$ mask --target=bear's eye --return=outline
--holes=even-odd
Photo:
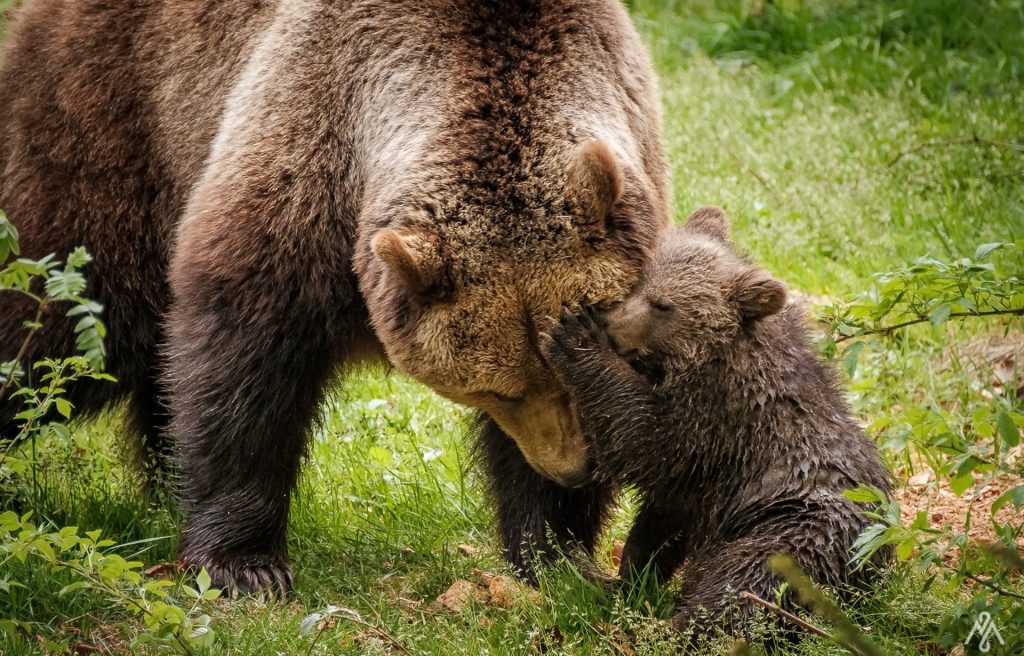
[[[655,301],[651,301],[650,303],[653,308],[658,311],[663,312],[671,312],[673,308],[670,304],[660,300]]]
[[[510,404],[522,403],[525,399],[522,397],[518,397],[510,396],[495,392],[490,392],[489,395],[500,402]]]

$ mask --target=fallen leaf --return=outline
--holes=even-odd
[[[489,586],[491,582],[495,576],[493,573],[481,570],[474,570],[473,573],[475,577],[479,579],[481,583],[485,586]]]
[[[474,602],[482,603],[487,600],[488,594],[485,589],[470,581],[464,580],[456,580],[445,592],[438,596],[436,601],[445,608],[456,613],[461,612]]]
[[[923,470],[915,474],[908,479],[908,485],[918,487],[927,485],[932,479],[932,474],[931,470]]]
[[[179,563],[175,562],[162,562],[145,569],[143,573],[147,577],[159,580],[174,580],[181,571],[181,567]]]
[[[624,547],[624,542],[620,540],[615,540],[612,545],[611,560],[612,564],[617,567],[621,564]]]
[[[488,586],[488,591],[495,606],[502,608],[509,608],[522,601],[537,603],[542,599],[538,591],[506,576],[494,576]]]

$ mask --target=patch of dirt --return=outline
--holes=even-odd
[[[965,344],[958,345],[955,352],[948,348],[941,362],[941,368],[946,369],[952,368],[955,361],[971,376],[983,383],[990,381],[996,394],[1001,394],[1006,386],[1016,382],[1016,398],[1024,398],[1024,344],[1024,333],[988,333]],[[991,394],[984,390],[986,396]],[[1015,374],[1019,377],[1014,381]]]
[[[996,537],[990,510],[991,503],[1006,491],[1022,483],[1020,476],[1004,476],[986,483],[979,488],[971,488],[959,497],[951,490],[947,481],[936,481],[932,472],[923,461],[915,464],[915,473],[909,476],[897,474],[897,478],[907,483],[894,494],[902,507],[902,521],[909,524],[920,510],[927,512],[931,524],[936,527],[947,526],[959,532],[966,532],[972,545],[996,542]],[[982,385],[981,394],[989,398],[996,394],[1003,394],[1007,385],[1017,385],[1015,392],[1018,399],[1024,397],[1024,333],[988,333],[966,343],[947,348],[939,362],[939,368],[947,371],[955,367]],[[1020,511],[1007,502],[993,518],[1001,524],[1014,520],[1020,521]],[[1010,464],[1019,463],[1024,457],[1024,443],[1010,450],[1005,457]],[[956,550],[945,555],[944,561],[949,562],[957,558]],[[970,528],[966,529],[968,513],[971,519]]]
[[[936,527],[948,526],[959,532],[964,532],[969,512],[971,517],[971,525],[966,532],[972,544],[994,543],[997,539],[989,510],[992,502],[1009,489],[1024,482],[1020,477],[1009,476],[994,480],[977,489],[968,490],[959,498],[951,491],[947,481],[935,481],[930,469],[923,468],[908,479],[907,485],[897,489],[893,496],[901,505],[903,523],[907,525],[913,522],[918,511],[926,511],[932,525]],[[1020,521],[1020,510],[1014,508],[1013,503],[1006,503],[995,516],[996,521],[1003,523],[1013,520]],[[944,560],[948,563],[956,558],[956,551],[945,554]]]

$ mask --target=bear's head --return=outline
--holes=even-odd
[[[562,158],[559,172],[539,176],[555,184],[518,179],[473,189],[457,184],[410,211],[406,202],[400,217],[388,219],[364,237],[360,282],[374,329],[393,365],[447,397],[485,411],[516,443],[532,467],[545,476],[568,487],[584,483],[591,475],[586,446],[571,400],[546,367],[538,349],[538,328],[550,317],[580,303],[609,304],[622,299],[635,284],[654,249],[666,221],[648,186],[616,157],[604,142],[596,140],[579,145]]]
[[[693,212],[683,227],[669,232],[634,290],[622,303],[603,314],[608,333],[620,354],[659,361],[674,370],[684,370],[700,366],[733,341],[744,328],[778,312],[786,306],[787,292],[785,285],[751,263],[734,248],[729,235],[728,219],[724,211],[716,207],[705,207]]]

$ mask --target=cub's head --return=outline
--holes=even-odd
[[[728,218],[722,209],[706,206],[694,212],[683,227],[668,234],[635,289],[622,303],[605,313],[608,333],[620,353],[662,361],[671,367],[691,368],[707,361],[718,350],[732,342],[743,328],[782,310],[786,305],[787,290],[783,284],[752,264],[735,250],[730,240]]]
[[[394,365],[448,398],[483,410],[515,441],[530,464],[540,473],[568,487],[588,481],[591,469],[573,403],[545,365],[538,349],[538,326],[565,307],[583,303],[608,304],[621,300],[635,284],[653,252],[664,225],[664,214],[645,183],[617,158],[606,143],[594,140],[546,160],[557,163],[557,169],[497,181],[456,179],[410,210],[407,200],[399,203],[401,212],[361,235],[359,267],[361,287],[375,331]]]

